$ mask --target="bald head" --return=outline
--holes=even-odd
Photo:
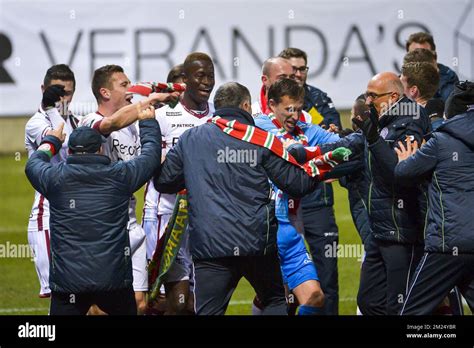
[[[265,61],[262,67],[262,81],[264,85],[267,90],[272,84],[281,79],[286,78],[294,79],[295,75],[292,66],[288,60],[280,57],[272,57]]]
[[[398,77],[395,73],[391,72],[383,72],[374,76],[369,82],[369,86],[371,85],[376,88],[383,89],[387,92],[391,91],[399,93],[400,97],[403,93],[403,85]]]
[[[367,94],[366,104],[372,104],[372,102],[379,113],[379,115],[382,114],[385,109],[398,101],[403,95],[404,88],[398,76],[392,72],[383,72],[374,76],[369,82],[367,88]]]

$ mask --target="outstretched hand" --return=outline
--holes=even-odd
[[[56,129],[52,129],[47,132],[46,135],[51,135],[56,137],[62,142],[60,143],[64,143],[66,135],[67,134],[63,133],[64,123],[61,123],[59,127]]]
[[[398,142],[399,148],[395,148],[395,150],[397,154],[399,162],[405,160],[412,155],[418,150],[418,144],[416,140],[412,143],[408,137],[407,138],[407,145],[405,149],[404,143],[400,141]]]

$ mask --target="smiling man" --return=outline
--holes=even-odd
[[[160,125],[162,136],[163,155],[170,151],[178,142],[179,138],[186,130],[205,123],[213,115],[214,109],[213,104],[208,101],[215,84],[214,73],[214,66],[212,60],[206,53],[194,52],[187,56],[183,64],[183,81],[186,85],[186,89],[178,103],[174,108],[168,105],[156,110],[156,118]],[[188,237],[184,237],[176,259],[164,281],[168,307],[167,314],[186,314],[193,308],[190,293],[190,276],[192,263],[187,243]],[[162,238],[173,211],[176,198],[176,194],[167,194],[157,193],[151,180],[147,186],[145,197],[144,220],[144,228],[148,237],[154,233],[159,234],[155,237],[158,241]],[[152,257],[149,249],[148,259]]]
[[[138,105],[132,105],[132,94],[126,93],[131,83],[123,69],[117,65],[107,65],[97,69],[94,73],[92,81],[92,91],[98,103],[98,111],[87,115],[81,120],[81,125],[88,126],[98,130],[102,135],[107,137],[107,141],[104,147],[104,154],[108,156],[112,162],[131,160],[139,155],[141,147],[137,123],[138,113],[137,114]],[[129,207],[129,216],[128,227],[131,249],[133,273],[133,285],[139,314],[143,313],[146,306],[145,293],[148,289],[148,277],[146,267],[146,249],[145,234],[136,218],[136,200],[133,195]],[[139,103],[144,104],[154,104],[160,102],[167,102],[172,99],[177,99],[179,95],[178,91],[171,93],[154,93]]]
[[[276,215],[279,225],[277,237],[278,248],[284,281],[288,288],[296,297],[301,305],[298,314],[324,314],[324,309],[319,309],[323,304],[324,297],[315,267],[307,251],[302,238],[295,229],[302,225],[302,217],[299,200],[293,199],[281,191],[276,189]],[[268,104],[271,111],[270,115],[260,115],[255,120],[256,126],[274,134],[283,141],[287,139],[301,143],[306,147],[310,147],[325,143],[338,141],[340,136],[326,131],[317,125],[306,123],[300,121],[304,98],[304,88],[297,82],[290,79],[280,79],[270,86],[268,93]],[[257,314],[258,310],[254,307],[253,312]],[[305,162],[310,159],[304,159],[300,162]]]

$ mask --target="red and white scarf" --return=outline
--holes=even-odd
[[[276,155],[298,167],[302,168],[309,176],[323,180],[325,175],[333,169],[339,162],[333,159],[332,152],[325,153],[316,157],[302,165],[298,163],[292,155],[288,153],[279,139],[273,134],[251,125],[246,125],[235,120],[229,121],[218,116],[215,116],[207,122],[215,123],[223,132],[237,139],[267,148]]]

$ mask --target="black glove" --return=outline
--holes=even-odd
[[[358,115],[362,117],[362,121],[355,117],[352,120],[362,131],[367,140],[368,143],[371,144],[375,143],[379,138],[378,127],[378,113],[373,104],[371,104],[369,108],[369,113],[364,113],[364,115]]]
[[[43,93],[42,103],[42,107],[45,109],[50,107],[54,107],[56,103],[60,100],[60,98],[64,96],[65,94],[64,86],[56,84],[57,85],[51,85],[46,88]]]

